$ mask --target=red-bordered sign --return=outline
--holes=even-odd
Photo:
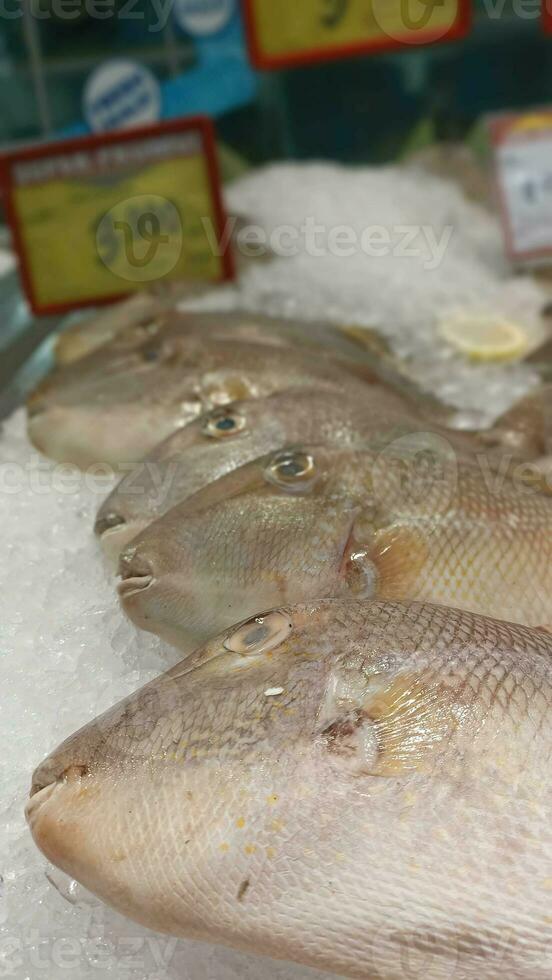
[[[234,277],[234,264],[229,246],[223,247],[226,222],[213,127],[207,117],[193,117],[160,124],[47,144],[8,153],[0,158],[0,178],[24,288],[34,313],[55,315],[74,308],[111,302],[161,279],[184,279],[218,281]]]
[[[542,24],[544,32],[548,34],[552,34],[552,0],[542,0]]]
[[[521,114],[507,113],[489,119],[488,124],[491,141],[493,146],[496,193],[501,215],[508,257],[514,265],[535,265],[552,262],[552,107]]]
[[[256,68],[271,70],[343,58],[370,52],[401,49],[459,39],[469,32],[471,25],[471,0],[373,0],[369,3],[365,0],[242,0],[251,60]]]

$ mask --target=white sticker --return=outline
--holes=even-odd
[[[113,59],[99,66],[87,80],[84,93],[84,115],[93,132],[102,132],[127,128],[158,121],[161,114],[161,93],[158,81],[149,69],[138,63],[124,59]]]
[[[507,142],[498,149],[497,156],[505,201],[510,221],[513,251],[517,254],[552,248],[552,131],[536,139],[529,139],[525,142]]]
[[[234,12],[235,0],[175,0],[174,11],[175,18],[180,27],[188,33],[195,36],[210,35],[222,30],[227,24]]]

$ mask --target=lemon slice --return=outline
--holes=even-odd
[[[466,356],[475,361],[506,361],[518,358],[528,350],[529,338],[525,330],[518,324],[500,316],[469,314],[456,314],[441,323],[440,332],[446,341]]]

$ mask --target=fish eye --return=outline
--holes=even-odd
[[[285,451],[277,454],[271,461],[265,471],[266,480],[292,492],[298,492],[309,489],[312,484],[315,473],[315,464],[313,455],[298,451]]]
[[[207,419],[203,428],[204,434],[212,438],[222,438],[234,435],[241,431],[245,428],[246,422],[245,417],[236,412],[232,412],[227,410],[220,410],[211,414]]]
[[[288,617],[279,612],[273,612],[263,616],[257,617],[241,626],[226,638],[223,645],[226,650],[247,657],[271,651],[280,645],[290,634],[292,627]]]

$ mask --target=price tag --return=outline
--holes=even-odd
[[[496,184],[508,255],[512,262],[516,265],[549,263],[552,259],[552,109],[521,115],[508,114],[491,118],[489,125],[494,151]]]
[[[265,69],[274,69],[312,62],[345,57],[364,52],[433,43],[463,36],[469,31],[471,16],[470,0],[277,0],[244,0],[250,51],[254,66]]]
[[[81,306],[110,302],[159,280],[182,279],[214,281],[233,277],[233,263],[229,247],[224,248],[226,221],[222,204],[213,130],[208,118],[196,118],[50,144],[7,154],[0,159],[0,169],[8,213],[24,286],[33,311],[38,314],[55,314]]]

